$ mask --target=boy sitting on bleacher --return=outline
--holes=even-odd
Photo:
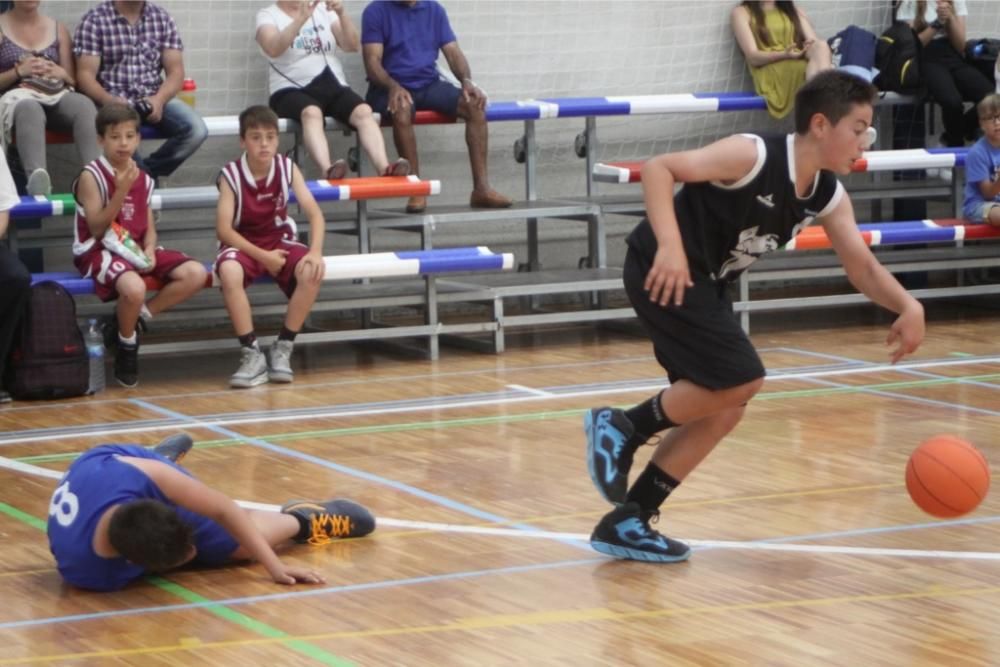
[[[118,298],[116,310],[117,338],[114,372],[115,379],[124,387],[135,387],[138,382],[136,326],[141,314],[147,319],[185,300],[205,286],[206,270],[201,264],[183,253],[158,247],[151,202],[154,188],[153,179],[136,165],[133,156],[140,143],[140,118],[135,110],[123,104],[110,104],[101,108],[96,117],[98,140],[103,150],[103,156],[87,164],[72,187],[76,203],[75,233],[73,247],[74,263],[83,276],[94,279],[96,294],[103,302]],[[145,304],[146,286],[143,276],[148,276],[164,283],[156,295]],[[109,325],[112,337],[115,328],[113,320]]]
[[[976,223],[984,222],[996,226],[1000,226],[1000,94],[990,94],[980,101],[977,107],[979,122],[984,135],[971,148],[966,159],[966,181],[963,214],[970,221]]]
[[[322,249],[325,225],[322,213],[306,185],[301,172],[290,159],[278,153],[278,117],[267,107],[258,104],[245,110],[239,115],[240,142],[245,154],[223,167],[217,182],[220,194],[217,210],[217,232],[220,245],[214,269],[220,279],[225,303],[242,348],[240,366],[230,380],[231,387],[248,388],[270,381],[288,383],[293,379],[290,361],[294,340],[316,299],[325,271]],[[266,274],[271,275],[290,300],[284,324],[266,359],[256,340],[246,287],[257,278]],[[296,226],[287,211],[290,188],[310,222],[309,247],[297,241]]]

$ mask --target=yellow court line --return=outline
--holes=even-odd
[[[536,626],[597,621],[622,622],[645,619],[738,612],[820,607],[841,604],[982,596],[1000,593],[1000,586],[983,588],[945,589],[936,586],[927,590],[902,593],[785,600],[751,603],[741,603],[626,612],[616,612],[606,608],[572,609],[467,618],[456,622],[444,624],[323,633],[294,636],[221,641],[195,644],[190,637],[183,639],[180,643],[150,647],[58,654],[20,658],[0,658],[0,665],[31,664],[90,658],[108,658],[210,649],[224,649],[279,644],[298,641],[313,642],[327,640],[416,635],[508,628],[522,626]]]
[[[875,484],[802,491],[795,491],[755,495],[683,501],[674,501],[669,504],[668,509],[678,507],[693,507],[715,505],[722,505],[754,501],[833,494],[890,488],[904,486],[900,483]],[[559,514],[497,522],[470,524],[471,527],[489,527],[493,528],[519,524],[532,524],[578,518],[597,518],[606,514],[607,510],[601,510],[568,514]],[[430,530],[400,530],[380,533],[379,538],[397,538],[425,535],[440,535],[440,531]]]

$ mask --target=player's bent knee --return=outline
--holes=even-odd
[[[118,278],[115,284],[116,290],[120,299],[132,303],[141,302],[145,299],[146,288],[143,279],[135,272],[129,271]]]
[[[301,118],[304,121],[323,121],[323,115],[322,111],[318,106],[310,105],[302,109]]]

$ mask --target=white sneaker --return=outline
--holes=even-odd
[[[252,347],[241,347],[241,361],[238,370],[230,378],[230,386],[234,388],[250,388],[268,382],[267,362],[264,354],[257,346]]]
[[[29,195],[34,196],[47,196],[51,194],[52,189],[50,176],[45,169],[38,168],[31,173],[27,181],[26,189]]]
[[[270,381],[280,383],[289,383],[293,381],[293,372],[290,365],[290,358],[293,350],[294,342],[286,340],[278,340],[273,343],[269,349],[268,372],[268,377]]]

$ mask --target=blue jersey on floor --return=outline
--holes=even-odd
[[[79,457],[60,480],[50,503],[47,531],[51,548],[59,571],[67,582],[82,588],[103,591],[117,590],[145,574],[145,570],[128,562],[124,557],[104,558],[94,553],[93,542],[96,527],[101,517],[112,506],[142,499],[156,500],[176,508],[182,520],[192,528],[197,553],[194,562],[209,565],[224,563],[238,547],[238,543],[216,522],[177,506],[168,500],[154,482],[142,471],[126,462],[119,460],[118,456],[152,459],[165,463],[190,476],[184,468],[142,446],[109,444],[93,448]]]

